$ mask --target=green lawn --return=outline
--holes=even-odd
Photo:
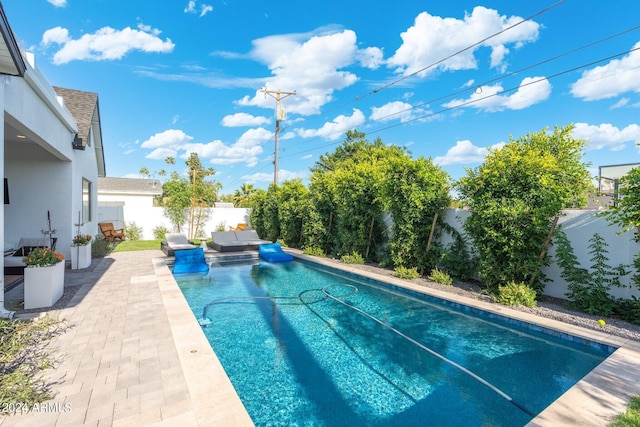
[[[160,244],[161,240],[127,240],[117,244],[113,251],[114,252],[136,251],[145,250],[149,250],[160,249]]]
[[[117,252],[134,251],[160,249],[161,240],[127,240],[122,242],[118,243],[112,252]],[[200,245],[200,240],[195,239],[190,241],[194,244]],[[206,241],[210,241],[210,239]]]

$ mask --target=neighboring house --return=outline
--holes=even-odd
[[[17,42],[0,3],[0,84],[0,104],[3,110],[2,131],[3,143],[0,149],[0,167],[6,183],[3,190],[8,190],[0,217],[0,231],[3,248],[17,244],[21,237],[43,237],[43,231],[48,231],[48,217],[57,239],[56,249],[69,259],[72,239],[78,230],[77,224],[80,220],[82,233],[96,234],[97,229],[96,210],[98,177],[106,175],[102,143],[98,99],[97,94],[59,88],[55,90],[36,66],[34,55],[26,52]],[[4,309],[4,294],[2,293],[0,316],[7,313]]]
[[[123,228],[125,224],[134,223],[141,227],[146,224],[159,224],[162,220],[161,211],[152,209],[154,205],[154,199],[162,193],[162,183],[158,180],[150,179],[124,178],[102,177],[98,179],[98,222],[112,222],[116,228]],[[153,239],[152,228],[143,227],[143,239]]]

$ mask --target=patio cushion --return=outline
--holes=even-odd
[[[204,250],[201,248],[196,248],[194,249],[190,249],[178,251],[175,254],[175,263],[173,269],[174,274],[203,272],[207,272],[209,268],[204,256]]]

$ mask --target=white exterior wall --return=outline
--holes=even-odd
[[[95,145],[87,146],[85,150],[73,150],[72,142],[77,131],[77,124],[69,112],[59,104],[56,93],[39,70],[31,68],[28,64],[26,78],[11,78],[5,88],[5,120],[36,143],[5,144],[5,176],[8,181],[10,204],[4,206],[5,220],[4,242],[17,244],[21,237],[42,237],[41,230],[48,229],[46,211],[50,212],[52,228],[57,229],[54,237],[58,239],[56,249],[70,259],[70,247],[73,236],[77,233],[78,212],[82,211],[82,177],[93,183],[91,196],[94,219],[97,206],[97,185],[98,171]],[[94,235],[98,227],[95,220],[83,225],[80,232]]]

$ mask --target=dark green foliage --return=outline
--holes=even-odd
[[[448,175],[429,159],[421,158],[414,160],[405,155],[399,155],[390,159],[386,165],[385,177],[382,183],[382,194],[386,209],[392,214],[393,226],[389,246],[389,253],[394,266],[414,267],[421,271],[430,271],[436,264],[437,258],[432,251],[426,251],[435,215],[439,214],[441,224],[441,218],[444,208],[448,206],[450,201],[449,194],[450,185]],[[438,236],[437,232],[434,237]]]
[[[471,255],[463,235],[454,228],[448,224],[443,224],[443,228],[453,237],[453,242],[441,251],[438,263],[439,268],[446,272],[454,278],[461,281],[467,281],[472,279],[477,275],[478,262],[477,258]]]
[[[636,324],[640,324],[640,299],[636,298],[635,296],[631,296],[631,299],[619,299],[616,306],[615,313],[619,318],[628,322]]]
[[[298,179],[284,182],[278,193],[278,219],[280,227],[280,234],[283,240],[288,247],[294,247],[298,248],[302,246],[303,234],[303,225],[305,221],[309,220],[310,200],[309,190],[302,184],[301,180]]]
[[[266,219],[264,209],[266,203],[267,193],[263,189],[258,189],[252,196],[252,209],[249,215],[250,220],[252,227],[257,233],[261,237],[266,239],[266,228],[265,223]]]
[[[617,304],[615,300],[609,293],[612,287],[623,287],[619,279],[628,273],[623,266],[613,267],[608,264],[607,249],[607,244],[597,232],[589,241],[589,253],[593,256],[589,259],[592,263],[590,269],[585,269],[579,265],[564,231],[559,227],[555,236],[557,262],[561,269],[561,277],[567,281],[569,292],[566,294],[574,308],[593,315],[608,316],[614,313]]]
[[[273,183],[269,187],[266,193],[266,198],[262,207],[263,211],[263,221],[262,225],[264,229],[263,233],[261,237],[267,240],[276,241],[280,238],[279,205],[279,188],[277,184]]]
[[[620,198],[610,209],[604,211],[602,215],[606,217],[609,222],[623,227],[623,231],[634,230],[638,231],[640,228],[640,166],[628,172],[624,177],[622,177],[619,184],[620,188],[619,192]],[[640,235],[636,232],[635,238],[638,242]]]
[[[467,171],[467,176],[459,181],[458,186],[462,199],[470,208],[472,213],[465,223],[465,230],[472,239],[480,260],[479,274],[490,293],[496,293],[499,285],[512,281],[528,283],[535,277],[534,288],[539,294],[545,287],[538,270],[548,262],[548,258],[539,258],[554,218],[563,208],[584,205],[588,189],[591,185],[587,168],[581,161],[585,145],[584,141],[571,138],[572,125],[561,129],[557,128],[549,135],[546,129],[538,133],[529,134],[517,140],[512,139],[502,148],[490,151],[483,165],[476,169]]]

